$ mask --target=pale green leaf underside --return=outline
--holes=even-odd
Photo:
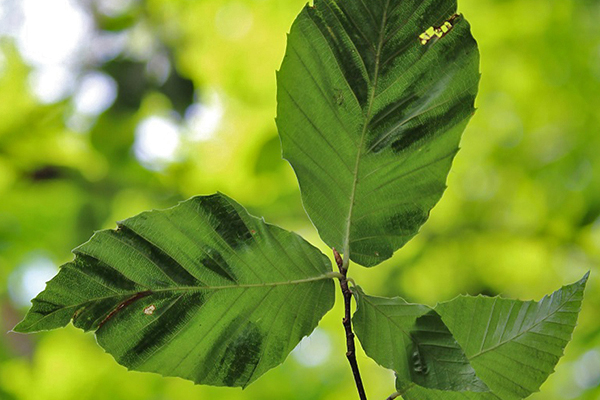
[[[169,210],[146,212],[121,222],[118,229],[97,232],[92,239],[75,250],[76,260],[63,266],[59,273],[33,301],[33,307],[15,330],[23,333],[63,327],[72,319],[75,326],[96,332],[98,343],[120,363],[130,369],[186,378],[198,383],[222,386],[246,386],[270,369],[282,362],[301,339],[312,331],[334,302],[334,284],[331,278],[331,263],[322,253],[298,236],[249,215],[245,209],[222,194],[194,197]]]
[[[432,309],[424,305],[408,303],[400,298],[387,298],[368,296],[358,286],[352,290],[356,294],[357,308],[352,320],[355,331],[366,354],[379,364],[395,371],[399,380],[408,384],[416,384],[423,387],[446,390],[484,392],[489,390],[476,375],[463,351],[437,313]]]
[[[364,266],[376,265],[389,257],[415,235],[444,191],[446,179],[463,130],[474,111],[473,105],[479,80],[479,54],[467,21],[461,15],[451,19],[452,29],[442,37],[436,37],[423,45],[418,37],[430,27],[441,27],[456,11],[456,0],[315,0],[314,5],[305,8],[292,26],[285,57],[278,75],[278,126],[285,158],[291,163],[299,180],[304,206],[322,238],[330,246],[343,250],[345,256]]]
[[[478,377],[482,379],[490,389],[492,393],[463,393],[428,390],[397,381],[399,392],[405,392],[403,398],[407,400],[512,400],[523,399],[538,391],[540,387],[552,373],[572,335],[579,314],[588,274],[582,280],[557,291],[538,302],[513,300],[497,298],[461,296],[451,301],[439,304],[435,309],[441,316],[443,320],[465,352]]]

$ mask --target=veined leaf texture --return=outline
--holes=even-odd
[[[97,232],[92,239],[75,250],[76,260],[63,266],[59,273],[33,301],[33,307],[14,331],[29,332],[58,328],[72,322],[77,327],[95,332],[99,344],[120,363],[131,369],[181,377],[200,383],[222,386],[246,386],[268,370],[281,363],[301,339],[312,332],[323,315],[333,306],[334,290],[329,259],[297,235],[252,217],[238,204],[223,194],[193,198],[167,210],[146,212],[121,222],[118,229]]]
[[[278,77],[278,125],[284,156],[294,168],[299,182],[305,208],[325,243],[342,251],[344,256],[364,266],[374,266],[388,258],[414,236],[444,192],[446,179],[463,131],[473,113],[479,78],[479,53],[468,22],[456,12],[456,0],[315,0],[314,5],[305,7],[291,28],[287,50]],[[421,35],[433,26],[445,32],[422,43]]]

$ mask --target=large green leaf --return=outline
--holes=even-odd
[[[415,235],[444,191],[446,179],[462,133],[473,112],[479,77],[479,54],[468,23],[463,17],[455,15],[457,0],[315,0],[314,5],[305,7],[291,28],[286,54],[278,75],[278,125],[284,156],[294,168],[300,184],[304,206],[323,239],[329,246],[342,249],[345,256],[362,265],[373,266],[388,258]],[[423,39],[425,30],[429,32],[431,39]]]
[[[487,387],[476,375],[463,351],[441,319],[437,312],[424,305],[408,303],[400,298],[387,298],[368,296],[358,286],[353,289],[357,303],[357,309],[352,320],[355,331],[367,355],[383,366],[395,371],[399,380],[408,384],[415,384],[425,387],[444,390],[482,392],[488,391]]]
[[[14,331],[29,332],[63,327],[72,320],[76,327],[96,332],[98,343],[120,363],[134,370],[156,372],[166,376],[179,376],[197,383],[244,387],[281,362],[304,336],[309,334],[334,303],[334,284],[331,278],[331,263],[322,253],[298,236],[249,215],[244,208],[224,195],[196,197],[167,210],[147,212],[121,222],[118,229],[97,232],[92,239],[75,250],[76,260],[63,266],[59,273],[33,301],[33,307]]]
[[[490,387],[491,393],[452,393],[426,389],[397,380],[398,389],[406,400],[457,400],[462,399],[485,400],[512,400],[523,399],[536,392],[553,371],[571,337],[577,321],[588,276],[578,282],[563,288],[544,298],[540,302],[511,300],[499,298],[461,296],[451,301],[439,304],[436,308],[445,323],[461,346],[477,374]]]

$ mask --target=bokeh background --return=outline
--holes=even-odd
[[[72,259],[70,250],[88,239],[95,230],[115,227],[115,222],[151,208],[165,208],[193,195],[223,191],[268,221],[297,232],[327,252],[302,209],[298,187],[290,166],[281,158],[275,123],[275,73],[284,55],[286,32],[306,0],[0,0],[0,400],[122,399],[127,400],[232,399],[357,399],[346,359],[339,303],[313,335],[301,343],[284,364],[245,390],[203,387],[178,379],[125,371],[96,345],[93,336],[72,328],[32,335],[4,334],[25,314],[30,301],[62,264]],[[600,399],[600,74],[600,2],[596,0],[460,0],[460,10],[469,19],[480,46],[482,78],[476,113],[463,137],[462,147],[449,178],[449,188],[419,235],[390,260],[372,270],[354,266],[350,274],[370,293],[404,298],[433,305],[461,293],[497,295],[539,300],[542,296],[593,271],[578,329],[555,373],[532,400]],[[393,376],[360,353],[359,358],[370,399],[383,399],[393,391]]]

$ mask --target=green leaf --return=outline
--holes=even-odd
[[[397,385],[400,392],[405,392],[403,396],[406,400],[418,400],[491,399],[512,400],[523,399],[536,392],[554,370],[572,336],[576,324],[588,278],[587,274],[582,280],[559,290],[537,302],[512,300],[498,298],[461,296],[448,302],[440,304],[435,308],[462,348],[479,377],[486,383],[492,393],[451,393],[428,390],[406,384],[398,380]]]
[[[91,240],[74,250],[75,260],[63,266],[59,273],[33,301],[33,306],[24,320],[14,328],[20,333],[64,327],[72,319],[75,326],[96,333],[98,343],[120,363],[131,369],[181,377],[203,384],[245,387],[267,371],[282,362],[301,339],[312,332],[323,315],[334,305],[334,288],[329,259],[300,237],[249,215],[245,209],[223,194],[193,198],[167,210],[147,212],[121,222],[118,229],[97,232]]]
[[[366,354],[381,365],[395,371],[399,380],[425,387],[444,390],[484,392],[489,390],[485,384],[478,378],[462,350],[436,311],[424,305],[408,303],[400,298],[387,298],[368,296],[358,286],[353,289],[357,303],[357,310],[353,317],[353,326]]]
[[[286,52],[278,77],[278,125],[284,156],[293,167],[299,181],[305,208],[324,241],[331,247],[341,248],[345,256],[364,266],[374,266],[387,259],[416,234],[443,193],[447,176],[464,128],[473,113],[479,78],[479,53],[468,22],[456,14],[456,0],[315,0],[314,5],[305,7],[291,28]],[[432,39],[420,41],[425,30],[432,34]]]

